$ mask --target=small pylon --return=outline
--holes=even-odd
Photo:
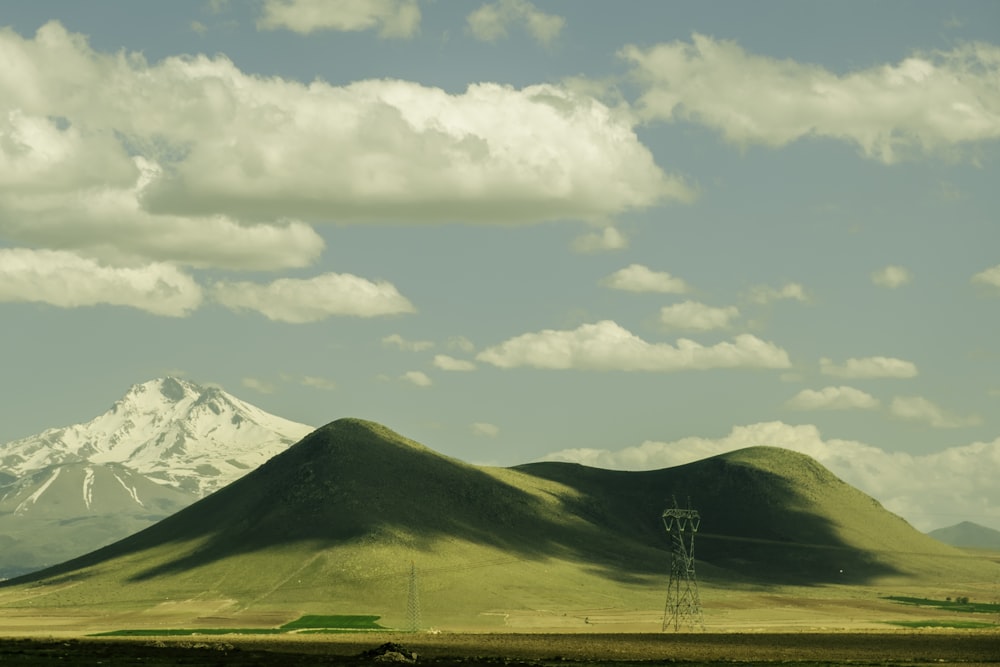
[[[700,526],[700,515],[695,509],[686,509],[679,509],[675,498],[672,507],[663,510],[662,519],[667,533],[671,541],[671,555],[670,576],[662,628],[664,632],[672,625],[675,632],[679,630],[682,625],[704,629],[704,625],[695,571],[694,548],[694,538]]]
[[[407,605],[407,630],[411,632],[418,632],[421,628],[421,616],[418,580],[415,565],[411,560],[411,568],[409,578],[409,589]]]

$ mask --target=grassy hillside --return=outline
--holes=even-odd
[[[67,563],[5,584],[13,589],[0,600],[5,605],[102,605],[108,607],[170,605],[179,600],[228,600],[231,608],[285,608],[318,613],[376,613],[397,624],[405,603],[410,562],[417,564],[424,603],[440,617],[558,604],[563,606],[657,608],[662,602],[670,546],[659,518],[671,495],[700,509],[703,519],[697,546],[699,577],[711,583],[858,583],[889,575],[930,574],[959,552],[922,535],[805,456],[779,449],[754,448],[671,469],[646,472],[617,472],[559,463],[537,463],[511,469],[479,468],[442,456],[379,425],[345,418],[318,430],[246,477],[132,537]],[[966,575],[979,575],[971,564]]]

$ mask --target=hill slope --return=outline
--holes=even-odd
[[[539,463],[512,469],[478,468],[450,459],[371,422],[345,418],[323,427],[240,480],[138,534],[83,557],[6,584],[21,587],[33,605],[98,604],[144,604],[166,598],[226,598],[241,608],[262,606],[383,612],[400,607],[411,560],[423,574],[424,599],[456,613],[548,604],[606,606],[661,603],[669,552],[660,517],[669,494],[692,499],[704,516],[698,549],[700,576],[709,582],[863,582],[887,575],[933,573],[958,552],[923,535],[804,456],[780,449],[754,448],[671,469],[637,473],[617,472],[559,463]]]

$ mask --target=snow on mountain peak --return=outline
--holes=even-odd
[[[162,483],[204,495],[234,481],[311,432],[314,428],[272,415],[231,395],[217,387],[205,387],[181,378],[166,377],[135,385],[104,414],[84,424],[47,430],[40,434],[0,446],[0,469],[18,475],[54,464],[82,461],[97,463],[121,463]]]

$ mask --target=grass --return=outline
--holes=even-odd
[[[376,622],[381,617],[374,615],[306,615],[277,628],[210,628],[188,629],[127,629],[98,633],[91,635],[97,637],[141,637],[164,636],[225,635],[233,634],[246,635],[275,635],[301,631],[308,634],[317,633],[337,633],[388,629]]]
[[[998,626],[993,623],[977,621],[955,620],[917,620],[915,621],[886,621],[887,624],[903,627],[912,628],[940,628],[963,629],[975,629],[994,628]]]
[[[285,630],[270,628],[248,628],[238,629],[216,628],[203,628],[199,629],[126,629],[95,633],[88,636],[99,637],[139,637],[172,636],[218,635],[244,634],[265,635],[286,634]]]
[[[951,611],[967,613],[1000,613],[1000,604],[994,603],[964,602],[959,602],[951,600],[939,600],[924,598],[901,596],[887,596],[886,599],[908,605],[933,607]]]
[[[376,615],[305,615],[282,626],[281,630],[376,630],[387,629],[376,622],[381,618]]]

